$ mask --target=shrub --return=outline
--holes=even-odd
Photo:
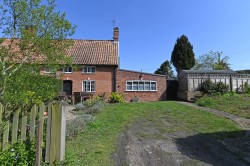
[[[99,96],[101,101],[106,101],[106,93],[104,92],[98,95]]]
[[[110,95],[109,102],[112,103],[124,103],[125,101],[123,95],[118,93],[112,92],[111,97]]]
[[[204,81],[201,85],[200,88],[200,89],[203,93],[216,95],[220,95],[228,92],[229,90],[229,89],[228,85],[225,84],[221,82],[215,83],[213,83],[209,80]]]
[[[85,105],[88,107],[89,107],[93,106],[96,102],[101,101],[102,101],[102,98],[98,96],[96,96],[92,98],[85,101],[84,104]]]
[[[4,150],[0,151],[0,165],[22,165],[31,166],[35,165],[35,159],[36,149],[35,140],[30,141],[28,138],[25,142],[21,142],[19,141],[13,144],[6,150]]]
[[[225,84],[221,82],[219,82],[215,84],[214,87],[215,92],[217,92],[221,94],[224,94],[228,92],[229,90],[229,89],[228,85]]]
[[[100,112],[104,110],[105,106],[105,102],[103,101],[98,101],[96,102],[95,103],[95,104],[83,111],[86,113],[89,114],[95,114]]]
[[[77,117],[73,120],[68,122],[66,128],[67,129],[66,132],[66,139],[68,140],[73,138],[77,136],[78,134],[78,133],[82,132],[87,124],[93,120],[94,120],[94,116],[88,114],[84,114],[82,115]]]
[[[75,107],[74,111],[81,111],[85,109],[86,107],[87,106],[82,103],[79,103],[75,105]]]
[[[214,83],[213,83],[209,80],[204,81],[200,86],[200,89],[203,93],[210,94],[214,92]]]
[[[247,93],[250,94],[250,85],[246,82],[245,82],[242,88],[243,93]]]
[[[136,96],[133,96],[131,100],[131,102],[138,102],[139,100],[140,99]]]

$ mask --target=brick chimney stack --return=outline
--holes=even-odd
[[[114,28],[113,39],[116,43],[117,42],[119,41],[119,28],[117,27]]]

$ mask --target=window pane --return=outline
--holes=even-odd
[[[139,90],[144,90],[144,82],[139,82]]]
[[[64,72],[72,72],[72,67],[65,67],[64,70]]]
[[[127,82],[127,86],[126,89],[128,90],[132,90],[132,82]]]
[[[145,82],[145,90],[148,91],[150,90],[150,82]]]
[[[87,67],[84,67],[83,70],[84,73],[87,73]]]
[[[156,82],[151,82],[151,90],[156,90]]]
[[[92,71],[90,72],[95,73],[95,69],[97,68],[93,67],[92,66]]]
[[[91,81],[91,92],[94,92],[95,90],[95,81]]]
[[[133,90],[138,90],[138,82],[133,82]]]
[[[90,81],[87,81],[87,92],[91,91],[90,90]]]
[[[86,92],[86,81],[83,81],[83,91]]]
[[[87,73],[91,73],[91,67],[87,67]]]

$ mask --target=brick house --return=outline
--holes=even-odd
[[[118,69],[117,74],[117,92],[124,94],[125,100],[130,102],[132,98],[136,96],[137,97],[138,97],[140,101],[153,101],[166,100],[166,76],[164,75],[153,74],[141,72],[132,71],[128,70]]]
[[[130,101],[133,96],[137,96],[140,101],[151,101],[166,100],[166,76],[139,72],[118,69],[119,67],[119,30],[116,26],[113,33],[113,40],[74,40],[74,43],[72,47],[68,49],[68,53],[73,59],[73,67],[69,66],[58,72],[63,82],[63,91],[66,92],[67,96],[73,98],[76,102],[90,98],[93,96],[105,93],[106,97],[110,96],[112,92],[118,92],[124,94],[125,100]],[[43,74],[50,73],[50,69],[44,68]]]

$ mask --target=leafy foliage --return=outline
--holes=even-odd
[[[188,70],[192,68],[195,64],[195,56],[193,51],[193,47],[190,42],[189,42],[187,37],[184,35],[183,35],[179,38],[177,38],[177,40],[175,44],[174,48],[172,52],[171,61],[174,66],[175,67],[178,74],[179,74],[181,70]]]
[[[157,74],[166,75],[167,79],[169,77],[174,77],[174,75],[172,69],[171,64],[167,59],[165,62],[161,64],[160,68],[159,68],[153,73]]]
[[[18,103],[18,101],[14,101],[14,99],[6,97],[5,93],[13,94],[13,90],[11,88],[12,83],[16,83],[14,87],[18,90],[22,89],[22,87],[16,85],[27,85],[31,86],[31,81],[35,81],[34,85],[40,85],[42,84],[38,78],[40,64],[45,64],[50,67],[59,68],[59,64],[71,64],[71,59],[65,55],[65,50],[72,45],[72,40],[64,40],[73,35],[75,28],[65,17],[65,13],[61,13],[55,9],[56,5],[54,0],[48,0],[44,1],[40,0],[20,0],[16,1],[8,0],[2,0],[0,6],[0,32],[2,35],[0,42],[0,102]],[[31,90],[33,91],[22,94],[18,92],[17,97],[25,98],[29,98],[37,95],[33,93],[34,86]],[[25,73],[19,72],[26,64],[31,64],[36,69],[32,70],[26,70]],[[46,100],[54,94],[48,94],[47,96],[41,95],[36,100]],[[44,91],[47,90],[46,85],[51,86],[48,82],[45,86],[40,87],[45,88]],[[35,90],[40,90],[38,86]],[[6,92],[10,90],[12,92]],[[28,74],[28,76],[24,75]]]
[[[212,80],[207,80],[203,82],[200,87],[200,90],[204,93],[210,94],[214,92],[214,84],[210,81]]]
[[[246,82],[245,82],[242,88],[242,92],[245,93],[246,93],[250,94],[250,85]]]
[[[109,102],[112,103],[124,103],[125,101],[123,95],[118,93],[112,92],[111,97],[110,95]]]
[[[200,55],[196,62],[195,66],[191,69],[198,70],[228,70],[230,69],[230,65],[228,61],[229,59],[229,57],[228,56],[220,57],[222,56],[222,52],[215,52],[211,51],[207,54]]]
[[[228,85],[225,84],[221,82],[213,83],[212,84],[211,80],[208,80],[204,81],[201,85],[200,90],[204,93],[209,94],[213,94],[217,93],[220,94],[224,94],[228,92],[229,90],[229,89]]]
[[[22,67],[20,70],[13,74],[13,77],[9,78],[6,83],[6,90],[4,94],[3,95],[3,99],[2,103],[7,107],[10,108],[15,109],[18,107],[27,107],[44,102],[52,100],[56,97],[58,92],[62,87],[62,82],[59,80],[51,76],[41,75],[38,73],[31,73],[27,70],[31,70],[31,66],[25,66],[27,67]]]
[[[217,92],[221,94],[224,94],[228,92],[229,90],[229,89],[228,85],[225,84],[221,82],[219,82],[215,84],[214,87],[215,92]]]
[[[0,165],[11,166],[16,165],[20,165],[31,166],[35,165],[35,159],[36,149],[35,140],[29,141],[31,140],[27,140],[23,143],[19,141],[14,144],[13,144],[6,150],[0,151]]]

